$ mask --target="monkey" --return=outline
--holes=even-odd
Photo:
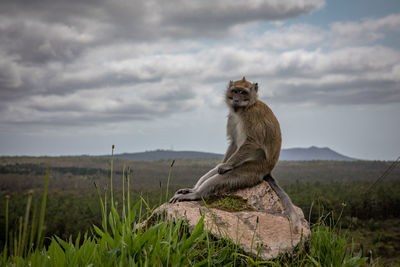
[[[264,103],[258,99],[258,83],[252,83],[247,81],[244,76],[241,80],[235,81],[230,81],[226,91],[225,101],[229,109],[227,125],[227,136],[229,141],[229,145],[221,163],[200,178],[193,188],[187,188],[178,190],[169,202],[173,203],[181,201],[189,201],[193,200],[206,199],[219,194],[247,187],[251,187],[263,181],[267,181],[276,194],[280,198],[291,223],[293,224],[295,232],[298,232],[299,218],[289,197],[278,184],[271,173],[278,161],[280,153],[282,140],[280,126],[278,121],[271,109]]]

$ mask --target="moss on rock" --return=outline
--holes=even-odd
[[[210,208],[214,208],[223,210],[228,211],[234,211],[232,212],[238,211],[251,210],[255,210],[246,202],[248,201],[239,196],[231,195],[229,196],[225,196],[213,199],[211,199],[207,206]]]

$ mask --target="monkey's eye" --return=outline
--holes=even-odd
[[[238,90],[235,90],[235,89],[231,91],[233,94],[237,94],[238,92]]]
[[[247,95],[247,91],[243,90],[240,90],[239,93],[243,95]]]

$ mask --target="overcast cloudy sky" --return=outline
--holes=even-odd
[[[352,1],[336,0],[248,0],[196,1],[174,0],[116,0],[110,1],[72,0],[68,1],[40,0],[35,1],[1,0],[0,5],[0,155],[58,155],[105,154],[110,152],[112,143],[116,145],[116,152],[132,152],[157,149],[193,150],[223,153],[227,145],[225,131],[227,109],[222,99],[228,80],[236,80],[245,75],[248,80],[256,81],[260,84],[259,97],[273,109],[281,124],[284,148],[316,146],[329,147],[348,156],[365,159],[395,159],[400,153],[400,1],[356,0]]]

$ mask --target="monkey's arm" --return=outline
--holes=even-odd
[[[248,142],[246,141],[242,146],[237,149],[227,161],[220,165],[218,169],[218,173],[221,174],[225,173],[233,169],[234,168],[239,166],[246,162],[251,161],[253,161],[265,159],[265,154],[263,150],[252,142]]]
[[[224,158],[222,162],[225,163],[232,155],[235,151],[236,151],[237,147],[233,142],[231,142],[225,154]]]

